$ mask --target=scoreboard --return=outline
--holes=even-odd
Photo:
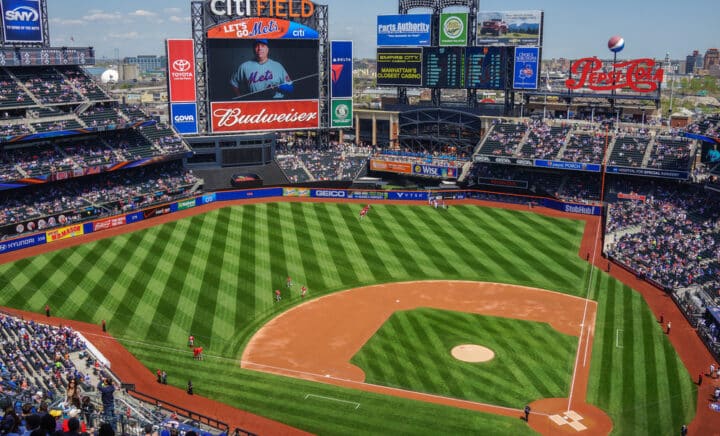
[[[63,65],[94,65],[95,61],[94,54],[94,49],[90,47],[82,48],[39,48],[33,47],[19,48],[8,48],[0,49],[0,66],[40,66]]]
[[[505,50],[501,47],[468,47],[466,51],[467,73],[467,88],[474,89],[481,89],[502,90],[505,86],[505,74],[507,58]]]
[[[423,49],[423,77],[424,86],[431,88],[465,88],[465,56],[463,47],[431,47]]]

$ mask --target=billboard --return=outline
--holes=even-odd
[[[443,167],[431,165],[419,164],[414,164],[412,168],[412,174],[414,175],[430,177],[449,178],[457,178],[459,172],[458,168],[452,167]]]
[[[172,124],[176,131],[182,134],[198,134],[197,113],[197,104],[193,102],[194,103],[171,103],[171,118]]]
[[[504,48],[500,47],[486,47],[468,47],[466,50],[466,63],[467,67],[466,82],[466,87],[472,89],[488,89],[501,90],[505,89],[506,76],[505,72],[507,60]]]
[[[440,13],[439,46],[466,46],[468,38],[467,39],[468,34],[467,30],[468,26],[468,13]]]
[[[193,39],[169,39],[167,42],[167,56],[168,62],[167,69],[168,73],[169,95],[170,102],[196,102],[195,75],[195,61]]]
[[[351,128],[353,125],[353,99],[332,99],[331,106],[331,128]]]
[[[314,129],[319,127],[319,43],[316,30],[290,21],[259,17],[237,20],[220,24],[208,30],[207,49],[207,70],[211,128],[214,133],[225,133],[276,130]]]
[[[2,15],[2,22],[4,41],[14,43],[43,43],[43,37],[42,26],[43,18],[40,0],[2,0],[0,3],[0,12]]]
[[[465,49],[462,47],[431,47],[423,50],[423,85],[430,88],[464,88],[466,71],[465,62]]]
[[[477,16],[477,32],[476,45],[523,46],[540,46],[542,18],[542,11],[531,11],[479,12]]]
[[[353,98],[353,45],[352,41],[331,41],[331,98]]]
[[[400,86],[421,87],[423,82],[422,77],[423,52],[423,48],[377,48],[377,86]]]
[[[538,81],[539,53],[539,48],[535,47],[515,47],[515,54],[514,64],[513,89],[537,89]]]
[[[381,15],[377,17],[377,46],[429,46],[431,41],[431,14],[407,14],[405,15]]]
[[[399,162],[389,161],[377,159],[370,159],[370,170],[375,171],[389,172],[405,174],[412,174],[412,164],[408,162]]]

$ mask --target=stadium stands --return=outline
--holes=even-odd
[[[655,145],[651,151],[650,160],[647,165],[648,167],[661,169],[685,171],[689,170],[690,162],[691,142],[685,139],[673,137],[659,136],[655,140]]]
[[[42,104],[64,104],[83,101],[84,97],[78,93],[74,87],[53,67],[28,67],[26,68],[16,68],[13,71],[18,81]]]
[[[33,100],[4,68],[0,68],[0,108],[7,107],[30,106],[36,104]]]
[[[534,121],[530,127],[530,132],[527,139],[523,144],[520,153],[518,157],[555,160],[562,147],[564,146],[570,128],[567,126],[546,125],[543,121]]]
[[[642,163],[645,153],[650,141],[648,136],[627,135],[622,133],[617,136],[613,150],[608,160],[608,164],[612,165],[628,167],[640,167]]]
[[[527,129],[527,125],[520,123],[515,124],[509,123],[497,123],[488,134],[482,144],[479,151],[480,154],[500,156],[512,156],[523,138]]]
[[[559,160],[571,162],[600,164],[602,161],[606,139],[608,142],[612,139],[606,137],[605,132],[598,130],[593,132],[583,132],[573,131],[564,151]]]

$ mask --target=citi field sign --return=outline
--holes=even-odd
[[[216,16],[239,17],[261,17],[259,16],[290,19],[293,18],[308,18],[314,16],[314,9],[315,5],[310,0],[209,0],[209,12]]]

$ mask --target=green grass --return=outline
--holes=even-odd
[[[542,398],[559,398],[568,397],[578,338],[560,333],[546,323],[535,322],[424,308],[415,310],[395,312],[350,361],[364,370],[367,382],[478,402],[522,409],[525,405]],[[470,363],[457,360],[450,354],[453,347],[464,344],[475,344],[487,347],[495,353],[494,360],[482,363]]]
[[[440,212],[428,207],[374,206],[366,220],[357,220],[357,204],[277,203],[227,208],[160,226],[51,253],[0,266],[0,304],[40,312],[48,301],[57,316],[96,323],[105,318],[109,329],[152,371],[161,366],[170,373],[169,382],[182,387],[191,376],[198,393],[320,434],[379,433],[521,434],[528,431],[520,421],[241,370],[237,361],[251,335],[274,316],[300,302],[299,296],[286,294],[281,305],[273,304],[272,290],[282,288],[288,275],[298,284],[307,284],[310,298],[352,287],[386,282],[431,279],[458,279],[521,284],[585,297],[590,269],[577,255],[584,223],[498,209],[463,206]],[[589,399],[612,415],[617,434],[661,434],[691,420],[695,409],[693,383],[665,337],[644,320],[650,315],[640,296],[597,271],[592,296],[599,301],[598,337],[595,341]],[[357,412],[303,399],[308,392],[362,403]],[[189,357],[185,339],[192,332],[209,359],[197,363]],[[622,350],[614,348],[616,327],[626,331]]]

